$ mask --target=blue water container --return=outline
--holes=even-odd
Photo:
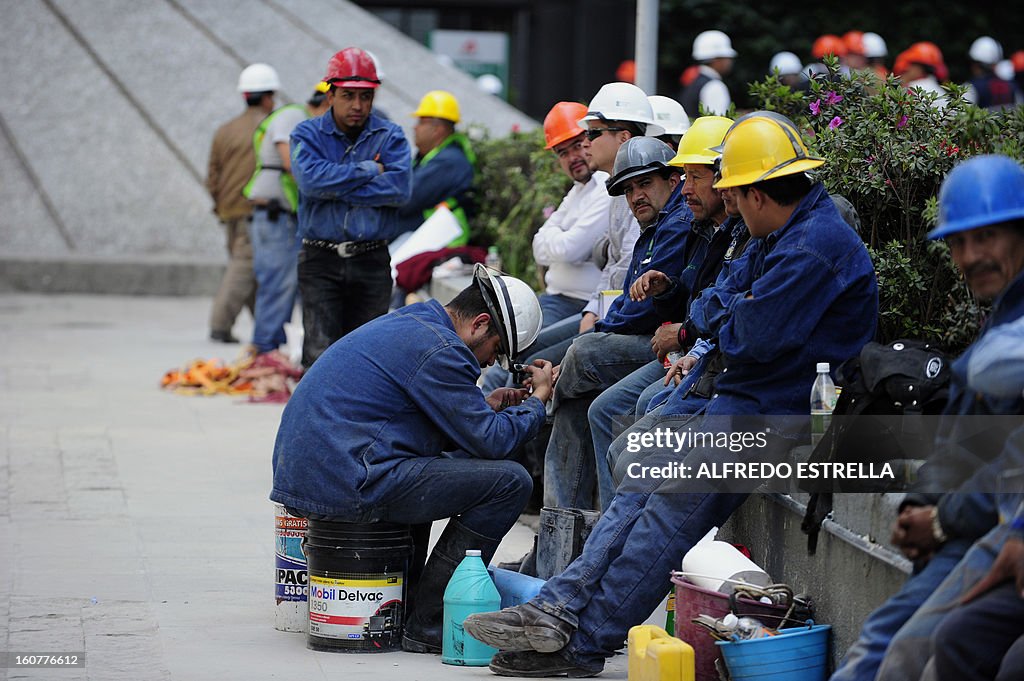
[[[466,556],[454,572],[445,590],[444,597],[444,614],[442,648],[442,663],[463,666],[487,666],[497,650],[478,641],[464,631],[463,622],[470,614],[499,611],[501,604],[500,595],[483,562],[480,550],[466,550]]]
[[[529,601],[537,595],[544,584],[545,580],[516,572],[492,566],[487,567],[501,598],[501,608],[503,609],[523,604]]]

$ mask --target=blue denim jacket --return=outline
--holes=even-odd
[[[649,270],[657,270],[679,280],[680,285],[690,290],[706,253],[711,234],[690,229],[694,218],[681,193],[681,182],[672,192],[656,223],[643,230],[634,247],[631,262],[622,286],[623,294],[614,300],[606,316],[595,324],[595,331],[633,335],[651,335],[664,319],[655,311],[653,298],[638,302],[630,300],[628,293],[630,286],[640,275]]]
[[[334,241],[360,241],[390,239],[399,234],[398,207],[407,201],[411,192],[411,152],[402,128],[372,112],[355,142],[337,128],[330,108],[324,115],[299,123],[290,135],[292,172],[299,189],[298,231],[301,238]],[[378,161],[386,170],[379,174]]]
[[[1002,470],[1024,466],[1024,429],[1016,429],[1006,437],[993,428],[988,439],[975,434],[979,422],[958,417],[992,415],[1024,415],[1024,399],[1020,396],[998,397],[986,392],[983,382],[969,380],[968,368],[975,353],[1014,322],[1024,318],[1024,273],[1021,273],[998,298],[976,341],[953,363],[949,399],[936,441],[934,454],[918,472],[919,479],[906,501],[919,504],[937,503],[940,523],[948,537],[977,539],[997,523],[997,501],[993,494],[997,489],[997,477]],[[957,493],[939,494],[954,489]],[[1007,372],[998,379],[1005,381]]]
[[[735,414],[807,415],[809,408],[809,396],[818,362],[829,362],[833,367],[858,354],[863,345],[874,337],[878,316],[878,290],[873,266],[863,240],[843,221],[823,186],[818,182],[798,204],[786,225],[763,238],[751,240],[742,256],[731,264],[727,280],[703,291],[690,307],[690,318],[703,336],[716,337],[727,366],[717,379],[715,396],[708,403],[707,414]]]
[[[358,515],[388,500],[388,493],[416,475],[429,460],[445,451],[461,450],[476,458],[501,459],[538,433],[546,415],[543,403],[532,396],[519,406],[493,412],[476,384],[480,374],[479,362],[458,335],[446,310],[436,300],[408,306],[368,323],[333,344],[305,374],[283,412],[273,455],[273,488],[270,498],[291,508],[331,516]],[[410,460],[415,464],[396,469],[399,462]]]

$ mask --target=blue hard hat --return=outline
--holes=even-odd
[[[999,155],[984,155],[972,158],[955,166],[942,183],[939,198],[938,227],[928,234],[929,239],[939,239],[955,233],[1024,218],[1024,168],[1011,158]]]

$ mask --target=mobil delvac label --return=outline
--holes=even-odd
[[[403,581],[402,571],[361,576],[357,578],[347,577],[338,579],[309,575],[309,634],[327,638],[358,640],[390,639],[392,633],[401,625]]]
[[[307,572],[307,560],[301,545],[307,529],[307,519],[288,515],[282,507],[275,518],[275,597],[278,604],[287,601],[306,601],[308,589]]]

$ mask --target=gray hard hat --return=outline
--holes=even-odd
[[[615,157],[612,176],[607,182],[608,193],[613,196],[618,196],[624,193],[623,185],[626,180],[642,175],[657,171],[667,170],[675,172],[680,170],[669,165],[669,161],[675,156],[675,152],[665,143],[655,137],[632,137],[620,146]]]

